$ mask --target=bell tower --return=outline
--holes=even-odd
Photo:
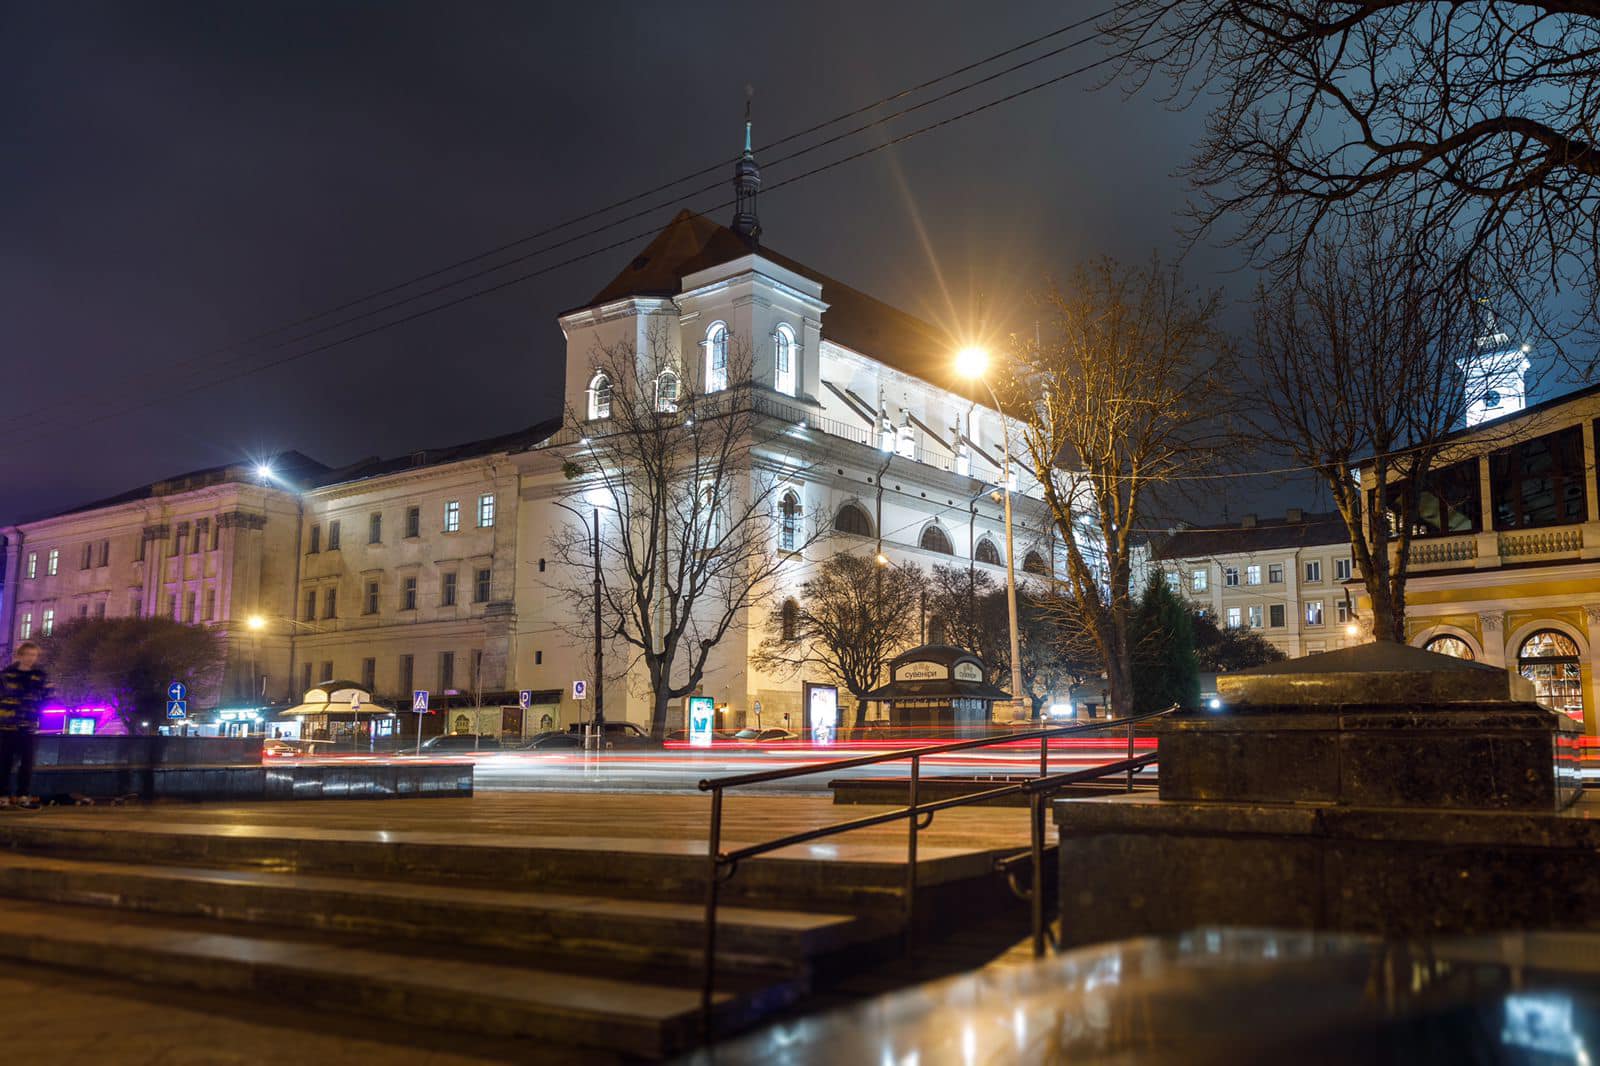
[[[1477,338],[1473,351],[1456,361],[1462,375],[1466,401],[1464,419],[1466,428],[1522,410],[1526,405],[1526,375],[1531,366],[1528,345],[1515,343],[1507,333],[1500,329],[1492,313],[1485,308],[1483,312],[1483,333]]]

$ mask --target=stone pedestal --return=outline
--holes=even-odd
[[[1201,924],[1233,924],[1404,935],[1583,925],[1600,912],[1600,829],[1579,797],[1577,724],[1533,702],[1527,682],[1505,671],[1401,646],[1367,645],[1219,677],[1222,711],[1180,712],[1160,724],[1160,799],[1128,796],[1059,801],[1054,807],[1060,840],[1063,941],[1069,945],[1155,933],[1177,933]]]

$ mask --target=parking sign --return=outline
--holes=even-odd
[[[532,691],[528,690],[520,690],[518,697],[518,702],[521,709],[526,710],[531,706]]]

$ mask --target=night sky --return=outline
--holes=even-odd
[[[257,373],[240,374],[371,322],[296,345],[235,347],[251,337],[718,162],[737,153],[747,85],[753,86],[757,146],[1092,13],[1088,4],[876,2],[609,4],[222,4],[88,3],[0,3],[0,218],[0,314],[4,415],[0,415],[0,522],[32,517],[176,473],[296,448],[332,465],[507,432],[558,413],[563,349],[556,313],[583,303],[633,255],[617,249],[394,329]],[[762,197],[764,243],[915,313],[962,330],[980,307],[999,320],[1025,319],[1024,294],[1048,272],[1092,255],[1176,254],[1185,187],[1176,176],[1202,119],[1099,85],[1089,74]],[[894,135],[1095,59],[1094,45],[1042,63],[888,126]],[[1253,276],[1236,271],[1235,253],[1200,248],[1188,256],[1189,280],[1245,296]],[[671,207],[497,275],[496,280],[656,227],[673,214]],[[1212,496],[1238,512],[1326,501],[1262,498],[1271,487],[1253,479]],[[883,139],[883,129],[763,173],[767,184]],[[728,197],[720,169],[715,192],[673,202],[708,208]]]

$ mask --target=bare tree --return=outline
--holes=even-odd
[[[1128,633],[1136,541],[1145,511],[1155,491],[1207,468],[1216,458],[1216,424],[1232,349],[1215,326],[1219,297],[1189,290],[1157,260],[1139,269],[1104,260],[1078,269],[1042,297],[1042,329],[1035,339],[1017,339],[1005,403],[1019,421],[1025,462],[1040,485],[1051,520],[1065,548],[1068,592],[1105,666],[1111,705],[1117,714],[1127,714],[1132,706],[1131,655]]]
[[[725,388],[703,393],[690,384],[667,332],[653,329],[641,351],[628,344],[597,351],[589,411],[568,411],[566,436],[579,446],[565,468],[573,489],[573,509],[597,508],[601,517],[599,611],[604,639],[622,643],[644,666],[652,702],[651,734],[665,736],[669,703],[697,691],[714,648],[738,625],[787,560],[810,542],[797,510],[786,509],[786,490],[804,471],[797,463],[777,464],[769,456],[783,451],[789,423],[762,415],[750,379],[750,354],[728,341]],[[553,536],[552,552],[564,572],[558,587],[583,620],[593,616],[595,596],[589,533],[573,525]]]
[[[1136,86],[1159,74],[1171,79],[1170,101],[1186,107],[1204,95],[1213,110],[1188,173],[1203,192],[1195,214],[1202,230],[1222,223],[1261,258],[1296,271],[1324,226],[1369,214],[1403,213],[1463,253],[1450,280],[1463,291],[1473,262],[1490,264],[1500,291],[1521,294],[1524,306],[1569,284],[1587,293],[1590,325],[1600,304],[1600,3],[1584,0],[1438,2],[1429,0],[1133,0],[1105,24],[1129,55]]]
[[[857,699],[856,727],[866,722],[866,694],[881,683],[889,661],[915,641],[918,602],[927,584],[923,572],[913,564],[886,566],[860,556],[840,552],[824,560],[803,584],[799,598],[780,602],[769,616],[766,634],[755,660],[765,668],[794,673],[808,667],[819,668]]]
[[[1434,475],[1448,435],[1461,424],[1469,400],[1456,361],[1474,349],[1482,312],[1437,283],[1456,253],[1431,249],[1426,238],[1367,220],[1314,243],[1300,284],[1264,289],[1257,296],[1254,345],[1263,381],[1259,437],[1298,464],[1313,469],[1328,488],[1350,536],[1352,555],[1373,608],[1373,635],[1378,640],[1404,642],[1405,588],[1414,531],[1428,522],[1446,522],[1453,501]],[[1371,461],[1379,494],[1370,506],[1352,470],[1363,461]],[[1477,491],[1475,467],[1470,490]]]

